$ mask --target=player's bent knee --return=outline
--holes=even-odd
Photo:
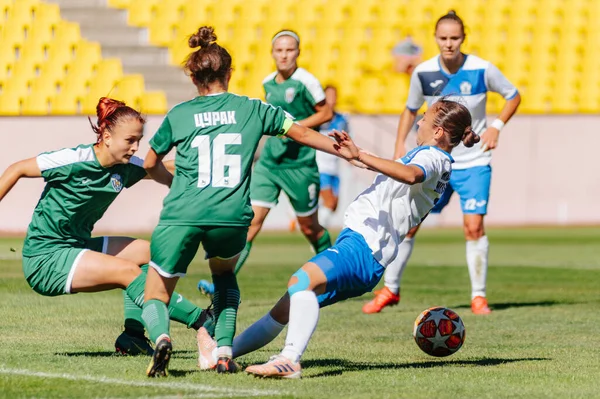
[[[298,292],[308,290],[310,286],[310,279],[307,273],[302,268],[292,275],[288,284],[288,292],[290,296]]]

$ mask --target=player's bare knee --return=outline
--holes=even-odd
[[[317,223],[311,222],[307,222],[309,223],[302,223],[300,224],[300,228],[302,232],[307,238],[310,242],[316,241],[323,230],[323,227],[321,226]]]
[[[483,225],[479,223],[465,223],[464,228],[464,232],[466,240],[477,240],[483,236],[485,234]]]

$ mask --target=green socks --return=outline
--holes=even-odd
[[[250,251],[252,247],[252,242],[247,242],[244,248],[240,254],[240,256],[236,264],[234,272],[237,275],[245,263],[249,255]]]
[[[149,333],[150,340],[155,343],[160,336],[164,334],[170,337],[170,328],[169,313],[166,305],[162,301],[153,299],[146,302],[143,305],[142,317],[145,325]]]
[[[322,234],[320,238],[318,238],[316,242],[311,242],[311,244],[316,254],[317,254],[324,251],[332,246],[331,239],[327,229],[324,229]]]
[[[125,290],[123,291],[124,305],[124,323],[125,331],[130,335],[139,336],[143,336],[145,333],[145,331],[142,319],[142,309],[134,303],[132,299],[128,295]]]
[[[128,301],[125,301],[126,323],[126,328],[128,324],[133,325],[141,320],[140,308],[144,305],[144,290],[147,274],[144,270],[135,280],[128,285],[125,291],[131,302],[128,306]],[[192,328],[201,315],[202,310],[193,304],[177,292],[174,292],[169,303],[168,310],[168,316],[175,321],[185,324],[188,328]],[[133,305],[139,309],[136,313],[132,310],[129,314],[128,309]]]
[[[213,299],[214,311],[214,316],[216,321],[215,330],[215,337],[218,347],[228,346],[231,347],[233,342],[233,338],[235,334],[237,313],[240,300],[240,293],[235,274],[230,272],[219,275],[212,276],[215,287],[215,291]]]

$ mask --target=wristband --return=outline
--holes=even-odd
[[[502,120],[498,119],[496,119],[491,123],[490,127],[492,127],[498,130],[499,131],[501,131],[505,125],[505,124]]]

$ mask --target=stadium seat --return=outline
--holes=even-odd
[[[163,114],[167,112],[168,108],[167,101],[164,92],[144,92],[141,98],[140,107],[140,111],[144,114]]]

